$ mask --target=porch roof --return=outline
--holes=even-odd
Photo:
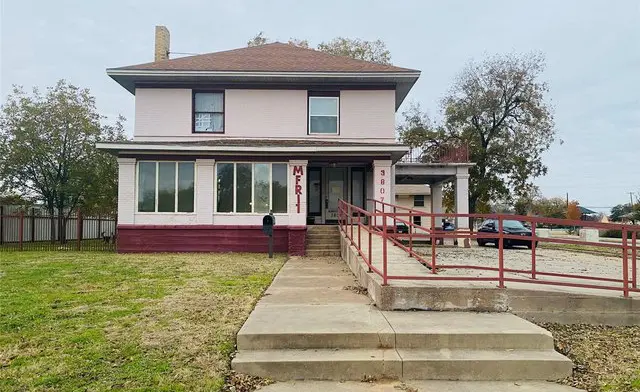
[[[135,154],[146,155],[150,154],[159,155],[165,154],[180,155],[201,155],[205,154],[220,155],[254,155],[263,156],[267,155],[282,156],[308,156],[312,158],[327,156],[369,156],[376,159],[387,158],[395,163],[409,150],[408,146],[395,143],[368,143],[315,140],[269,139],[237,139],[220,138],[211,140],[193,141],[125,141],[96,143],[97,148],[116,155],[126,155]]]

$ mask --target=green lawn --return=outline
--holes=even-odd
[[[284,262],[285,256],[278,256],[270,260],[263,255],[247,254],[195,254],[121,255],[113,253],[39,252],[0,252],[0,391],[28,390],[55,391],[89,390],[94,391],[114,389],[167,391],[220,390],[229,369],[230,355],[234,350],[235,335],[257,300]]]

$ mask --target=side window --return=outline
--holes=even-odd
[[[308,134],[339,134],[339,97],[335,94],[328,96],[324,94],[321,96],[312,95],[311,92],[308,98]]]
[[[424,207],[425,203],[424,195],[414,195],[414,207]]]
[[[193,101],[193,133],[224,133],[224,92],[194,92]]]
[[[138,192],[138,212],[194,212],[194,162],[152,161],[139,161],[138,168],[137,188]]]

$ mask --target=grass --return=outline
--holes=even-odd
[[[572,376],[560,382],[593,392],[599,391],[606,392],[625,392],[640,391],[640,326],[605,326],[580,324],[576,325],[540,324],[553,333],[557,351],[569,357],[575,363]]]
[[[273,260],[257,254],[193,254],[121,255],[113,253],[49,252],[2,252],[0,256],[0,391],[142,390],[173,391],[221,390],[229,370],[230,356],[235,348],[235,335],[261,294],[285,260],[285,256],[277,255]]]

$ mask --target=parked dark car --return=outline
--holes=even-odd
[[[503,233],[505,234],[521,236],[524,238],[520,239],[504,239],[504,247],[523,246],[532,247],[532,241],[526,237],[531,237],[532,233],[531,230],[524,226],[522,222],[515,220],[503,220]],[[498,234],[498,221],[494,219],[489,219],[484,221],[478,231],[480,233],[487,233]],[[484,246],[488,243],[492,243],[496,246],[498,246],[499,238],[478,238],[477,242],[479,246]]]
[[[396,225],[396,232],[400,234],[407,234],[409,233],[409,229],[407,225],[403,223],[400,223]]]

